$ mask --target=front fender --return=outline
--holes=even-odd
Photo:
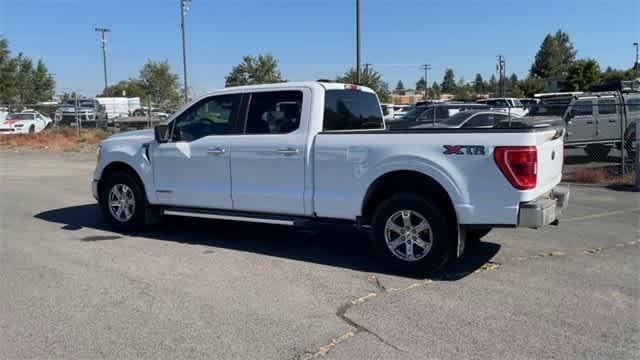
[[[118,163],[124,164],[133,169],[142,182],[147,198],[151,202],[155,202],[155,194],[153,174],[153,170],[148,155],[147,149],[149,145],[147,143],[139,144],[110,144],[106,142],[102,144],[102,154],[94,172],[94,179],[98,180],[102,179],[104,170],[111,165]]]

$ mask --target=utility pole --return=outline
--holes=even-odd
[[[104,90],[105,92],[108,86],[107,75],[106,54],[106,42],[105,33],[111,31],[111,29],[107,28],[102,28],[96,27],[95,30],[97,32],[101,32],[101,43],[103,59],[104,84]]]
[[[184,88],[184,100],[186,104],[188,101],[188,87],[187,72],[186,49],[185,21],[185,16],[187,11],[189,10],[187,2],[191,0],[180,0],[180,11],[181,27],[182,47],[183,66]]]
[[[432,66],[429,64],[424,64],[419,67],[424,70],[425,89],[425,93],[424,97],[426,100],[428,93],[429,82],[428,79],[428,71],[431,70]]]
[[[640,54],[639,44],[638,42],[634,42],[633,44],[635,47],[635,58],[634,67],[636,74],[636,76],[640,76],[640,62],[639,64]]]
[[[506,62],[503,56],[502,55],[498,55],[498,61],[496,66],[498,71],[499,71],[499,95],[500,97],[504,97],[504,93],[506,68]]]
[[[356,83],[360,85],[361,79],[361,40],[360,17],[360,0],[356,0]]]

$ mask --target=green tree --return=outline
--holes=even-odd
[[[543,92],[545,88],[544,80],[530,76],[524,80],[519,82],[517,86],[518,88],[518,92],[520,92],[526,97],[533,97],[534,94]]]
[[[625,70],[614,69],[608,66],[605,71],[601,75],[601,83],[606,84],[614,85],[618,85],[621,81],[626,80],[631,80],[637,77],[635,74],[634,69],[632,68],[625,71]]]
[[[483,93],[485,90],[485,83],[481,74],[479,73],[477,73],[473,84],[474,90],[477,93]]]
[[[556,77],[562,77],[566,75],[570,65],[575,61],[576,52],[571,42],[568,34],[559,29],[554,35],[548,34],[543,41],[536,55],[530,70],[530,75],[540,78],[545,79]]]
[[[448,68],[445,72],[441,86],[441,91],[444,93],[451,93],[455,92],[456,87],[454,71],[450,68]]]
[[[425,92],[426,90],[426,85],[427,85],[424,77],[422,77],[416,82],[415,87],[417,92]]]
[[[388,83],[383,80],[381,75],[370,66],[361,71],[360,82],[359,84],[370,88],[376,92],[381,102],[390,102],[391,98],[391,93],[389,89]],[[336,78],[336,82],[356,84],[356,72],[353,68]]]
[[[233,67],[230,73],[225,78],[225,87],[234,86],[273,83],[285,82],[278,67],[279,61],[269,53],[264,55],[259,55],[256,57],[245,55],[241,63]]]
[[[599,83],[601,75],[600,72],[600,67],[597,61],[593,59],[580,59],[571,64],[568,70],[568,75],[564,87],[564,91],[589,91],[591,87]]]
[[[498,91],[498,82],[494,74],[493,73],[487,85],[486,86],[486,90],[491,93],[497,93]]]
[[[397,83],[395,90],[395,93],[399,95],[405,95],[405,90],[403,82],[400,79]]]
[[[149,59],[143,66],[139,73],[139,84],[145,96],[150,97],[152,102],[163,108],[174,109],[178,107],[181,102],[181,99],[178,75],[171,72],[170,66],[167,60],[156,62]]]
[[[100,96],[107,97],[120,97],[124,96],[129,97],[140,97],[146,104],[146,94],[139,80],[135,79],[131,79],[127,80],[123,80],[119,82],[104,89]]]
[[[428,92],[429,93],[429,97],[433,99],[439,99],[441,95],[441,91],[440,86],[437,82],[434,81],[431,87]]]
[[[29,104],[33,104],[39,101],[50,100],[53,95],[53,91],[55,84],[53,78],[47,69],[43,61],[39,60],[35,68],[32,59],[20,53],[16,57],[12,57],[7,39],[0,36],[0,103],[22,105]]]
[[[52,99],[54,95],[55,82],[52,76],[48,71],[45,65],[42,60],[38,60],[36,67],[33,72],[33,85],[34,97],[36,101],[47,101]]]

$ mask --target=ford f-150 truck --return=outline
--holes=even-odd
[[[374,251],[384,263],[402,272],[419,273],[431,271],[463,252],[467,238],[478,238],[494,227],[538,227],[555,223],[568,200],[568,191],[558,186],[562,173],[564,128],[553,126],[527,128],[386,130],[376,93],[367,88],[355,85],[317,82],[291,82],[278,84],[226,88],[194,100],[154,129],[135,131],[112,136],[100,143],[92,190],[106,218],[115,229],[126,231],[157,222],[162,215],[205,218],[296,226],[319,224],[351,224],[370,232]]]

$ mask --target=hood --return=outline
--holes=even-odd
[[[104,141],[110,141],[115,140],[113,141],[128,140],[126,141],[135,140],[140,140],[140,142],[144,142],[152,140],[155,138],[154,129],[145,129],[141,130],[129,131],[112,135]]]

